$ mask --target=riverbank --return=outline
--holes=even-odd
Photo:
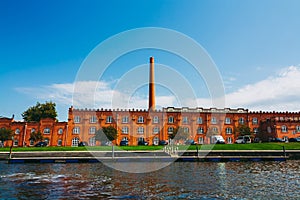
[[[11,155],[11,160],[10,158],[9,152],[0,152],[0,160],[6,160],[12,163],[63,163],[102,162],[153,162],[161,162],[184,161],[218,161],[222,162],[233,161],[275,161],[296,160],[300,160],[300,150],[228,150],[215,150],[207,151],[209,150],[194,151],[190,150],[184,151],[164,152],[166,151],[158,151],[88,151],[56,151],[14,152]]]

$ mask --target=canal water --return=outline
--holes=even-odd
[[[216,162],[176,162],[162,169],[150,173],[136,174],[121,172],[110,168],[100,163],[38,164],[8,164],[3,161],[0,162],[0,199],[300,199],[300,160],[295,161],[277,162],[228,162],[224,163]],[[153,164],[149,162],[149,167]]]

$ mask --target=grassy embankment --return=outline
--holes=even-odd
[[[286,150],[300,150],[300,143],[254,143],[250,144],[217,144],[213,146],[210,145],[197,145],[199,150],[203,150],[207,149],[209,150],[213,148],[213,150],[282,150],[284,145]],[[113,150],[111,146],[96,146],[94,147],[14,147],[13,150],[14,152],[19,151],[94,151],[109,151]],[[125,146],[119,147],[115,147],[115,151],[122,149],[128,151],[141,151],[162,150],[164,146]],[[183,150],[188,148],[188,150],[196,150],[196,145],[192,145],[188,147],[186,146],[177,146]],[[9,148],[0,148],[0,152],[9,152]]]

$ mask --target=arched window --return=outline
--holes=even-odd
[[[232,134],[232,128],[228,127],[224,130],[226,130],[226,134]]]
[[[174,117],[173,116],[169,116],[168,119],[168,123],[174,123]]]
[[[72,139],[72,145],[73,147],[77,147],[79,143],[79,138],[76,137]]]
[[[43,132],[45,133],[43,134],[50,134],[50,128],[45,128]]]
[[[159,143],[159,138],[158,137],[154,137],[153,140],[153,145],[158,145]]]
[[[137,130],[138,134],[143,134],[144,132],[144,127],[140,126],[139,128],[138,126],[138,132]]]
[[[204,131],[203,127],[198,127],[197,132],[199,134],[203,134],[204,132]]]
[[[89,137],[89,146],[95,146],[96,144],[96,142],[95,137],[91,137],[90,139]]]
[[[168,133],[171,134],[173,133],[174,128],[172,127],[168,127]]]
[[[15,134],[20,134],[20,129],[18,127],[15,131]]]
[[[239,118],[238,122],[240,123],[238,124],[244,124],[244,118],[240,117],[242,118]]]
[[[286,131],[287,133],[287,128],[284,124],[282,127],[281,125],[281,131],[285,133]]]
[[[139,116],[138,119],[137,123],[144,123],[144,117],[143,116]]]
[[[158,116],[154,116],[153,119],[153,123],[159,123],[159,119]]]
[[[58,129],[58,134],[63,134],[63,129],[61,128]]]

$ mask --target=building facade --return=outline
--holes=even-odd
[[[77,109],[72,106],[68,109],[68,122],[58,122],[53,119],[43,119],[39,122],[18,122],[11,118],[0,118],[0,128],[4,128],[11,129],[14,133],[13,146],[33,146],[34,142],[30,140],[30,133],[37,131],[41,132],[49,146],[78,146],[79,142],[86,142],[89,146],[104,145],[95,139],[96,132],[101,128],[111,126],[117,130],[117,138],[113,143],[117,145],[123,140],[127,140],[129,145],[137,145],[139,141],[146,141],[150,145],[158,145],[160,140],[167,140],[171,137],[175,130],[182,130],[187,139],[191,139],[200,144],[210,144],[213,135],[221,135],[225,140],[227,144],[234,143],[238,135],[240,135],[240,127],[245,127],[249,129],[253,138],[258,136],[267,140],[269,138],[280,138],[284,139],[300,137],[300,112],[252,112],[242,108],[234,109],[227,108],[223,109],[212,108],[208,109],[200,108],[189,108],[185,107],[181,108],[168,107],[161,110],[155,110],[155,90],[154,67],[154,58],[151,56],[150,61],[149,86],[149,105],[148,109],[142,110],[130,109],[132,110],[120,109]],[[8,146],[8,141],[4,145]]]

